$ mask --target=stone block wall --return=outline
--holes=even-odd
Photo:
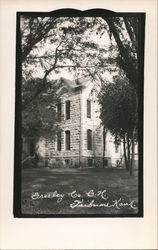
[[[78,92],[67,92],[62,95],[61,100],[61,104],[62,106],[61,110],[61,114],[62,112],[60,125],[61,133],[61,151],[57,151],[57,140],[50,142],[52,141],[47,141],[46,152],[47,158],[63,159],[63,161],[69,160],[71,162],[69,163],[73,162],[72,164],[76,164],[79,162],[80,146],[80,91],[76,91]],[[66,140],[65,131],[70,131],[70,150],[66,150]],[[66,101],[70,100],[70,119],[66,119]]]
[[[82,156],[85,157],[95,157],[102,158],[103,152],[103,146],[102,127],[100,124],[101,122],[99,116],[99,107],[95,93],[92,92],[93,87],[94,87],[92,82],[89,82],[87,87],[82,91],[81,104],[81,112],[82,110],[81,119],[81,131],[82,143],[81,141],[82,147],[81,145],[82,151]],[[87,131],[89,128],[92,132],[92,150],[87,150]],[[87,116],[87,100],[91,100],[91,116],[89,119]]]

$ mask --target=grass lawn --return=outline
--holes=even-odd
[[[34,169],[22,169],[22,214],[52,214],[57,215],[63,214],[67,215],[76,214],[91,214],[96,215],[103,214],[136,214],[138,211],[137,207],[138,203],[138,181],[137,172],[134,172],[134,176],[130,177],[128,172],[124,169],[101,169],[95,168],[73,169],[66,168],[61,169],[38,168]]]

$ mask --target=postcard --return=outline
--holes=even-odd
[[[2,116],[2,166],[1,191],[2,216],[0,234],[2,241],[2,249],[151,249],[156,249],[156,222],[157,218],[156,171],[156,108],[156,67],[157,63],[156,56],[156,1],[139,0],[133,6],[129,0],[110,1],[85,2],[82,7],[79,1],[67,3],[35,0],[28,4],[26,1],[19,2],[15,0],[7,3],[2,0],[2,37],[1,44],[3,61],[2,66],[2,83],[1,88],[3,109]],[[18,241],[12,240],[18,234]]]

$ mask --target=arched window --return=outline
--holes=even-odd
[[[88,150],[92,150],[92,130],[88,129],[87,132],[87,148]]]

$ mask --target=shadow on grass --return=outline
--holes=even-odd
[[[131,177],[125,169],[99,169],[95,168],[83,169],[51,169],[45,168],[41,169],[22,169],[22,213],[25,214],[79,214],[127,214],[134,214],[138,212],[137,206],[138,204],[138,181],[137,172]],[[93,200],[97,204],[101,204],[107,202],[111,203],[120,199],[126,203],[134,202],[135,206],[135,210],[130,206],[122,206],[119,210],[116,206],[106,207],[76,207],[72,209],[71,206],[76,199],[77,199],[87,205]],[[57,197],[49,198],[47,196],[56,191],[59,194],[65,195],[61,202],[57,202]],[[38,193],[46,196],[45,198],[32,199],[32,194]],[[98,192],[102,192],[106,189],[107,199],[102,198],[101,195],[97,196]],[[74,191],[82,196],[80,197],[71,197],[70,193]],[[88,197],[86,193],[93,189],[94,196]]]

